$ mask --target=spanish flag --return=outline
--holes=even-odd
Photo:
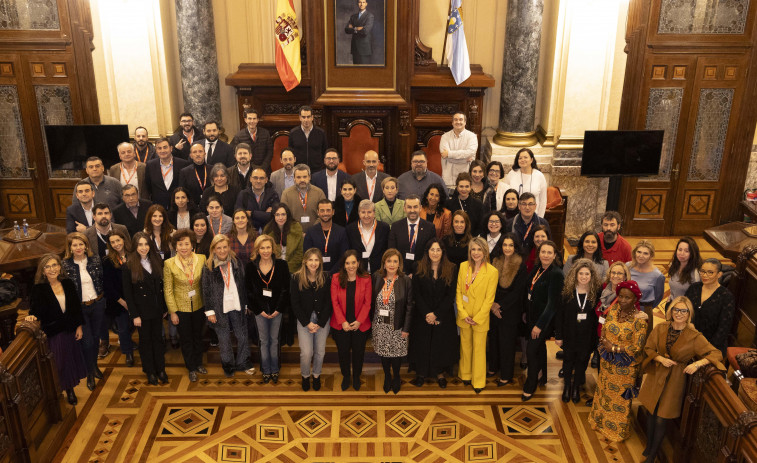
[[[278,0],[277,3],[275,26],[276,54],[275,57],[276,67],[282,82],[288,92],[300,83],[301,79],[300,40],[300,34],[296,19],[296,13],[294,7],[293,0]]]

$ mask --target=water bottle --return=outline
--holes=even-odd
[[[20,237],[20,228],[18,222],[19,221],[14,221],[14,225],[13,227],[14,233],[14,237],[17,239],[21,238]]]
[[[24,237],[29,237],[29,225],[26,219],[24,219],[22,224],[23,232]]]

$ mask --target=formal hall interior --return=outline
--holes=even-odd
[[[746,0],[0,0],[0,462],[757,462],[757,52],[757,2]],[[449,292],[449,320],[419,288],[426,280]],[[368,280],[365,319],[353,300]],[[319,287],[332,314],[321,319]],[[286,268],[292,275],[281,290],[273,288]],[[504,304],[518,311],[508,322]],[[449,339],[437,338],[451,324]]]

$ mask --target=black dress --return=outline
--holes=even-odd
[[[505,381],[512,381],[514,374],[514,368],[516,345],[522,321],[522,317],[526,307],[526,299],[525,294],[527,277],[528,273],[525,264],[521,263],[512,281],[508,287],[503,287],[498,283],[495,295],[495,302],[499,304],[502,318],[498,318],[492,314],[490,318],[489,339],[489,353],[488,357],[489,371],[500,371],[500,380]]]
[[[409,349],[409,364],[414,365],[417,375],[425,377],[435,377],[444,371],[451,372],[451,368],[459,361],[459,342],[454,305],[456,294],[456,279],[449,285],[441,278],[436,279],[430,276],[422,276],[415,275],[413,279],[413,295],[415,302],[415,312],[412,318]],[[439,325],[429,325],[425,319],[427,314],[432,312],[435,314]]]
[[[445,236],[442,240],[447,252],[448,259],[457,266],[463,262],[468,260],[468,242],[462,242],[462,236],[452,232],[452,234]]]
[[[572,382],[579,386],[585,383],[585,374],[591,354],[597,343],[597,333],[598,317],[594,308],[600,295],[596,295],[592,300],[587,300],[589,294],[582,294],[577,297],[575,291],[567,300],[563,301],[562,307],[555,312],[555,339],[563,341],[564,358],[563,363],[564,381],[567,386]]]
[[[696,329],[700,331],[711,344],[720,350],[725,358],[728,339],[730,333],[735,312],[735,300],[731,291],[723,286],[719,286],[707,300],[702,302],[702,296],[703,282],[695,282],[687,289],[685,296],[691,300],[694,309],[693,322]]]

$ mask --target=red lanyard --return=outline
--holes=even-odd
[[[213,228],[212,218],[210,219],[211,231],[212,231],[214,236],[219,233],[221,232],[222,228],[223,215],[220,216],[219,223],[218,232],[216,232]]]
[[[328,229],[328,234],[324,231],[325,242],[324,253],[324,254],[328,252],[328,245],[330,237],[330,234],[333,227]]]
[[[298,193],[303,210],[304,212],[306,209],[307,203],[308,191],[306,191],[304,197],[303,197],[302,193]]]
[[[266,282],[263,277],[263,276],[260,271],[259,264],[257,270],[259,276],[261,280],[266,286],[267,290],[271,281],[274,275],[275,269],[275,262],[272,262],[271,274],[269,279]]]
[[[368,247],[368,246],[373,238],[377,227],[377,221],[374,220],[374,223],[372,229],[371,234],[368,240],[366,241],[364,240],[363,236],[362,227],[360,223],[359,225],[360,229],[361,241],[363,242],[365,250],[367,251]]]
[[[397,275],[391,279],[385,277],[385,284],[382,290],[382,299],[384,304],[387,305],[389,301],[393,288],[394,284],[397,279]]]
[[[122,177],[125,181],[124,185],[126,185],[130,183],[137,171],[137,167],[136,165],[131,175],[127,178],[124,173],[128,173],[128,171],[123,165],[123,163],[120,164],[121,168],[121,171]]]
[[[227,264],[227,275],[224,275],[224,273],[222,268],[220,268],[222,276],[223,277],[225,286],[228,291],[230,289],[231,275],[231,265],[230,260]]]
[[[532,220],[527,229],[525,233],[523,238],[523,242],[525,242],[529,234],[534,222],[533,219]]]
[[[203,181],[201,181],[196,169],[194,169],[195,171],[196,177],[200,185],[202,190],[204,191],[207,179],[207,170],[204,169],[204,177]]]
[[[143,161],[141,158],[138,149],[135,148],[135,151],[137,159],[140,162],[147,162],[147,158],[149,154],[149,147],[146,147],[145,152],[145,156]]]
[[[544,273],[547,270],[542,268],[540,272],[538,268],[537,271],[533,279],[530,287],[530,291],[532,291],[534,287],[535,284]]]
[[[163,171],[163,166],[161,163],[161,167],[162,175],[163,179],[165,180],[168,174],[172,171],[173,167],[173,161],[170,163],[167,170]],[[199,176],[198,179],[199,181]]]
[[[481,265],[479,267],[473,275],[471,280],[470,269],[471,271],[470,267],[468,268],[465,285],[465,289],[466,293],[467,293],[471,285],[472,285],[481,269]]]

